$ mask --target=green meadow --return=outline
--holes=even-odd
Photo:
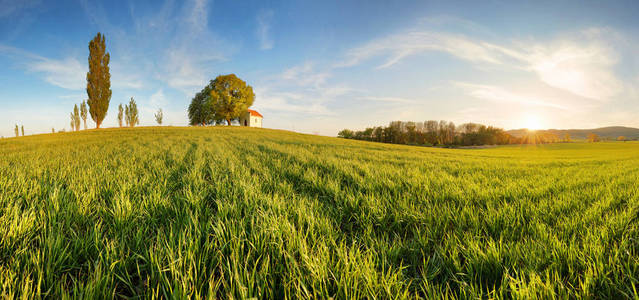
[[[251,298],[372,298],[638,298],[639,292],[639,142],[579,143],[496,147],[484,149],[445,149],[382,144],[252,128],[147,127],[131,129],[105,129],[0,139],[0,293],[6,298]]]

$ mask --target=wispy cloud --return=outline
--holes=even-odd
[[[431,28],[414,28],[372,40],[333,58],[323,58],[322,63],[307,61],[284,70],[274,81],[260,87],[264,88],[259,97],[261,105],[268,110],[293,111],[296,115],[315,116],[324,114],[336,116],[346,108],[366,100],[370,107],[383,106],[396,117],[420,117],[424,112],[424,105],[432,104],[433,100],[402,97],[386,93],[382,95],[351,87],[349,81],[334,81],[334,77],[347,72],[350,66],[373,64],[374,71],[397,67],[399,72],[403,67],[399,63],[417,55],[424,55],[430,52],[442,52],[466,62],[475,74],[490,69],[491,74],[482,83],[461,82],[448,78],[453,85],[433,98],[456,97],[468,105],[449,104],[447,109],[456,109],[456,113],[449,116],[453,120],[464,122],[469,121],[493,120],[498,125],[513,128],[521,125],[520,114],[526,111],[535,112],[559,120],[567,116],[582,118],[612,101],[638,94],[632,83],[625,81],[617,71],[622,58],[619,49],[624,36],[608,28],[591,28],[576,32],[566,32],[544,39],[530,37],[526,40],[504,40],[475,23],[447,17],[442,19],[421,20],[420,26],[430,26]],[[470,99],[485,100],[479,107],[473,107],[477,102]],[[515,74],[515,81],[501,74]],[[444,31],[451,28],[462,29],[455,32]],[[460,32],[473,32],[472,38]],[[559,124],[572,124],[567,121],[555,121]],[[444,30],[433,29],[443,24]],[[450,23],[461,23],[456,26],[451,27]]]
[[[86,62],[74,56],[70,56],[60,59],[49,58],[35,54],[25,50],[0,44],[0,55],[10,56],[19,66],[27,71],[41,75],[42,79],[51,84],[69,90],[84,90],[86,87],[86,74],[88,70]],[[141,89],[143,85],[142,79],[139,78],[139,74],[127,72],[127,68],[116,62],[111,63],[111,79],[112,88],[135,89]]]
[[[383,102],[390,103],[395,103],[414,104],[420,102],[414,99],[410,99],[399,97],[382,97],[370,96],[366,96],[364,97],[359,97],[358,99],[369,101]]]
[[[282,79],[296,85],[305,87],[309,86],[316,87],[316,88],[326,83],[326,81],[331,75],[329,71],[322,70],[318,70],[315,63],[308,61],[302,64],[294,66],[285,70],[281,75]]]
[[[38,19],[38,15],[43,12],[41,0],[23,0],[19,1],[9,0],[0,0],[0,40],[7,42],[24,36],[25,31]]]
[[[131,28],[122,28],[111,23],[109,18],[100,5],[86,1],[82,2],[86,13],[90,18],[102,31],[107,33],[107,43],[112,43],[114,62],[122,66],[122,74],[127,74],[132,78],[136,78],[134,86],[146,85],[146,81],[140,78],[158,80],[171,87],[188,94],[203,86],[210,77],[215,64],[226,60],[235,47],[221,38],[209,29],[208,23],[209,19],[210,2],[206,0],[190,0],[182,2],[176,2],[168,0],[159,5],[157,10],[151,13],[139,13],[135,8],[134,3],[130,4],[130,11],[134,24]],[[126,68],[127,65],[136,65],[136,68]]]
[[[440,51],[445,52],[469,61],[498,64],[502,63],[504,57],[504,53],[490,46],[490,44],[479,41],[475,41],[465,36],[456,34],[426,31],[412,30],[374,40],[362,46],[349,50],[346,54],[346,59],[336,64],[336,67],[344,67],[356,65],[368,59],[378,56],[386,56],[386,61],[377,68],[386,68],[394,65],[403,59],[418,54],[429,51]]]
[[[200,32],[205,31],[208,24],[208,0],[193,0],[188,4],[186,14],[188,23],[190,28],[196,31]]]
[[[477,34],[485,36],[495,37],[495,34],[489,29],[481,24],[465,19],[452,15],[437,15],[433,16],[429,16],[422,18],[418,21],[418,24],[423,25],[442,30],[450,31],[454,30],[464,32],[472,32],[473,34]]]
[[[545,99],[538,96],[521,94],[509,91],[500,87],[494,86],[458,82],[454,82],[455,86],[462,88],[469,96],[480,99],[501,103],[507,103],[518,104],[526,106],[541,107],[547,107],[565,110],[568,109],[559,103],[559,99]]]
[[[111,80],[111,84],[114,89],[127,89],[136,90],[143,89],[148,84],[144,78],[144,75],[137,72],[130,72],[129,67],[117,61],[110,63]]]
[[[390,68],[408,57],[432,51],[444,52],[474,64],[495,65],[526,71],[534,74],[543,82],[552,87],[570,92],[576,95],[597,100],[608,100],[621,93],[627,88],[613,71],[619,60],[619,55],[611,46],[610,37],[620,35],[609,29],[592,28],[579,32],[570,34],[570,37],[561,36],[549,41],[521,41],[510,44],[500,44],[471,38],[461,34],[414,29],[374,40],[362,46],[351,49],[345,54],[345,59],[337,63],[334,67],[347,67],[356,65],[375,57],[385,57],[385,62],[376,68]]]
[[[39,0],[22,0],[18,1],[12,0],[0,0],[0,18],[6,17],[21,11],[35,6],[42,2]]]
[[[209,0],[194,0],[186,3],[177,18],[187,21],[176,23],[184,25],[178,25],[175,29],[175,34],[168,39],[169,48],[163,53],[166,65],[159,77],[170,86],[190,94],[194,89],[201,88],[211,76],[210,72],[214,63],[226,60],[225,51],[233,51],[233,46],[224,41],[208,28],[208,20]]]
[[[337,113],[329,107],[337,101],[350,94],[362,92],[342,83],[337,84],[329,83],[331,76],[330,69],[312,61],[307,61],[286,69],[280,73],[256,84],[255,93],[258,100],[255,108],[262,109],[268,112],[286,115],[289,119],[312,118],[322,116],[332,116]]]
[[[167,105],[169,103],[168,102],[164,93],[163,89],[161,89],[156,92],[150,96],[149,103],[152,106],[156,108],[161,108]]]
[[[614,68],[619,60],[616,52],[602,41],[596,40],[591,40],[579,42],[565,40],[546,45],[537,45],[523,57],[528,65],[528,69],[536,73],[540,80],[551,86],[565,90],[577,95],[598,100],[606,100],[621,93],[624,89],[623,82],[614,74]]]
[[[56,86],[71,90],[83,90],[86,86],[86,75],[87,69],[86,65],[81,63],[75,58],[68,57],[62,60],[48,59],[45,58],[27,63],[29,70],[43,74],[45,81]]]
[[[323,103],[311,100],[304,94],[274,92],[266,88],[264,89],[256,89],[255,91],[256,97],[260,99],[258,108],[280,113],[284,112],[291,113],[301,113],[315,115],[330,115],[334,114]]]
[[[260,43],[260,50],[269,50],[273,48],[274,44],[273,39],[271,35],[271,26],[274,14],[274,11],[269,9],[270,10],[260,10],[257,15],[257,27],[256,34],[258,39]]]
[[[329,97],[333,97],[340,96],[351,93],[356,92],[365,92],[362,90],[353,88],[346,86],[342,86],[337,85],[337,86],[324,87],[322,90],[323,94]]]
[[[74,57],[67,57],[63,59],[53,59],[44,57],[21,49],[0,44],[0,55],[4,55],[13,58],[16,63],[21,67],[30,72],[41,74],[45,81],[51,84],[65,89],[74,90],[81,90],[85,88],[87,67]]]

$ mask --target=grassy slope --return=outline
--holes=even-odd
[[[35,136],[0,140],[0,285],[3,295],[22,294],[94,296],[116,295],[249,297],[395,297],[451,294],[455,296],[484,295],[499,297],[555,295],[617,297],[637,296],[639,273],[639,195],[639,143],[565,144],[469,150],[440,149],[379,144],[264,130],[240,128],[143,128],[117,129]]]

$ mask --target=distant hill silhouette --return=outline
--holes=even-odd
[[[572,139],[586,139],[588,134],[593,133],[605,139],[615,139],[620,136],[624,136],[628,139],[639,139],[639,128],[635,128],[619,126],[613,126],[609,127],[605,127],[593,129],[558,129],[536,130],[537,133],[548,133],[555,134],[561,138],[562,138],[568,133]],[[527,135],[530,132],[526,129],[515,129],[506,131],[513,136],[520,137]]]

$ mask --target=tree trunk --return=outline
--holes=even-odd
[[[96,122],[96,129],[99,129],[101,124],[100,122]]]
[[[231,126],[231,119],[227,119],[228,124],[227,125],[227,126]]]

